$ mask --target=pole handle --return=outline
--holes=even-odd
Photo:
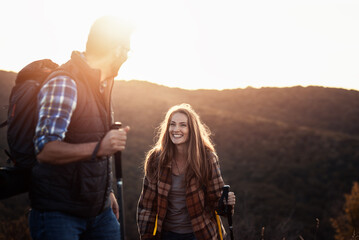
[[[117,181],[122,179],[122,156],[121,151],[119,151],[114,154],[115,166],[115,172]],[[122,123],[120,122],[113,122],[115,123],[111,125],[111,129],[117,129],[117,130],[121,128],[122,127]]]
[[[120,129],[122,127],[122,123],[117,121],[115,122],[111,125],[111,129]]]

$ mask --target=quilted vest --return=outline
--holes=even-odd
[[[109,197],[112,179],[111,164],[108,157],[92,159],[91,158],[76,162],[62,165],[55,165],[40,163],[35,166],[32,171],[32,179],[30,191],[31,206],[36,209],[42,211],[61,211],[75,216],[84,217],[92,217],[96,216],[110,206]],[[61,68],[68,72],[76,82],[77,90],[77,104],[72,116],[64,141],[73,144],[79,143],[98,142],[106,133],[110,129],[111,121],[110,93],[105,97],[100,91],[100,71],[89,67],[78,52],[73,52],[71,60],[64,64]]]

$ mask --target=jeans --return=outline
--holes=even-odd
[[[109,208],[96,217],[86,218],[80,218],[63,213],[54,211],[48,212],[37,211],[36,209],[32,209],[29,216],[29,224],[31,236],[33,240],[121,240],[120,226],[111,208]]]
[[[194,233],[184,233],[186,234],[177,233],[169,231],[163,231],[161,239],[164,240],[196,240]]]

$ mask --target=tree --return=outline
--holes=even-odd
[[[332,225],[336,232],[335,237],[336,240],[340,240],[357,239],[359,238],[359,183],[355,181],[352,188],[350,194],[345,194],[345,202],[343,208],[344,212],[338,215],[337,218],[331,219]]]

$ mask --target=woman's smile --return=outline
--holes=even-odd
[[[173,114],[168,131],[169,131],[170,137],[172,142],[177,145],[182,144],[187,142],[189,133],[188,120],[188,119],[187,115],[179,112]]]

